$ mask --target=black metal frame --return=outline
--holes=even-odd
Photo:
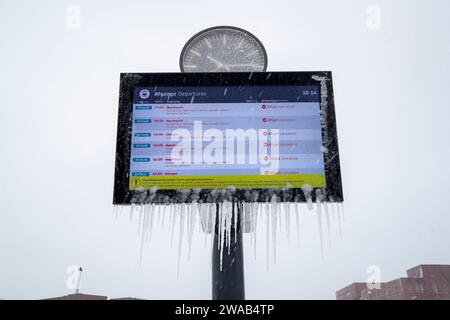
[[[244,261],[243,236],[243,229],[241,217],[242,213],[242,203],[236,206],[233,205],[232,215],[237,215],[238,224],[231,226],[230,236],[231,236],[230,242],[229,255],[227,246],[223,251],[217,249],[219,244],[219,231],[220,227],[219,218],[219,204],[216,205],[216,223],[213,232],[212,270],[212,300],[245,300]],[[222,258],[222,263],[219,262]]]
[[[181,52],[179,63],[181,72],[186,72],[183,67],[183,59],[185,55],[187,49],[192,42],[199,37],[202,36],[207,33],[212,31],[224,29],[229,29],[238,31],[247,35],[255,40],[261,48],[263,52],[264,58],[264,71],[268,70],[267,69],[268,63],[268,58],[266,50],[264,46],[260,40],[254,35],[248,31],[245,30],[237,27],[231,26],[214,26],[216,27],[211,27],[203,30],[199,32],[190,38],[186,43]]]
[[[256,72],[252,73],[121,73],[115,171],[113,204],[120,205],[146,203],[151,201],[156,203],[180,201],[187,202],[191,200],[189,195],[182,199],[176,197],[177,191],[171,190],[159,190],[154,194],[150,194],[150,191],[129,190],[129,180],[131,145],[133,96],[135,87],[166,86],[255,86],[270,85],[274,86],[293,85],[318,85],[321,90],[322,133],[324,146],[328,151],[325,155],[326,189],[322,191],[327,201],[336,202],[343,202],[343,197],[335,112],[331,72]],[[300,189],[257,189],[259,196],[255,200],[250,190],[239,189],[231,197],[236,200],[255,201],[269,201],[274,191],[280,201],[293,201],[302,202],[306,201],[304,194]],[[212,199],[210,193],[205,190],[199,194],[195,194],[195,198],[205,202],[213,202],[222,200],[216,198]],[[313,201],[315,201],[315,192],[312,192]],[[230,201],[230,195],[224,194]]]

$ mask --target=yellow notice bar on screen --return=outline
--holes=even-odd
[[[139,188],[150,189],[154,187],[165,190],[186,189],[192,189],[196,188],[205,189],[224,189],[233,186],[239,189],[250,188],[286,188],[284,187],[299,188],[308,184],[315,188],[322,188],[326,187],[326,179],[325,174],[289,174],[285,175],[228,175],[188,176],[150,176],[130,177],[130,190],[141,189]]]

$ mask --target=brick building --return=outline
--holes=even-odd
[[[336,299],[339,300],[360,300],[361,296],[361,294],[366,288],[367,290],[367,283],[359,282],[357,283],[353,283],[346,287],[336,292]]]
[[[75,293],[77,294],[72,294],[64,296],[51,298],[43,299],[46,300],[107,300],[107,297],[105,296],[95,295],[85,294]]]
[[[75,294],[71,294],[63,296],[51,298],[43,299],[44,300],[84,300],[82,301],[91,300],[140,300],[142,299],[132,297],[116,298],[112,299],[108,299],[108,296],[94,295],[77,293]]]
[[[379,289],[369,289],[366,283],[354,283],[336,292],[336,299],[339,300],[450,300],[450,265],[419,265],[415,267],[407,270],[407,276],[387,282],[379,283]]]

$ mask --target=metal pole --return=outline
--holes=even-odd
[[[78,276],[76,286],[75,294],[79,294],[80,292],[81,279],[82,271],[83,271],[82,267],[79,267],[78,272],[79,273]]]
[[[231,241],[230,254],[228,254],[228,248],[224,245],[222,261],[222,271],[220,268],[220,261],[221,257],[220,250],[217,249],[219,244],[219,228],[220,224],[219,219],[219,204],[216,205],[216,222],[214,232],[214,244],[212,252],[212,300],[244,300],[245,297],[243,246],[241,220],[242,211],[239,203],[237,206],[237,212],[235,212],[235,207],[233,204],[233,220],[235,215],[237,215],[237,222],[236,233],[232,222],[231,237]]]

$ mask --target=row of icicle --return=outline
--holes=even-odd
[[[300,243],[300,203],[278,203],[274,195],[271,202],[257,203],[239,203],[227,201],[222,202],[218,205],[214,203],[187,203],[164,205],[149,204],[145,205],[133,205],[128,207],[130,222],[137,214],[138,218],[138,233],[140,237],[140,265],[142,261],[145,243],[151,240],[153,228],[157,225],[164,227],[169,226],[171,235],[171,247],[173,247],[176,225],[179,224],[178,247],[178,258],[177,275],[180,271],[180,260],[186,231],[188,261],[191,256],[193,235],[196,231],[204,233],[206,247],[210,237],[211,250],[220,250],[220,269],[222,270],[223,254],[230,254],[231,241],[237,237],[235,233],[233,238],[231,232],[237,230],[238,215],[234,214],[241,205],[240,223],[245,233],[249,236],[255,259],[256,257],[258,221],[265,217],[266,223],[266,247],[267,253],[266,258],[267,270],[270,265],[270,248],[272,244],[272,263],[276,264],[277,236],[277,231],[282,231],[283,215],[287,242],[291,244],[291,218],[294,213],[295,220],[296,236],[297,247]],[[331,221],[330,214],[337,214],[339,236],[342,234],[342,222],[344,218],[343,204],[335,203],[321,202],[319,197],[316,203],[316,210],[320,245],[321,257],[324,258],[324,249],[323,214],[325,217],[325,221],[328,237],[329,246],[331,247]],[[213,234],[217,218],[218,220],[218,248],[213,248]],[[124,207],[115,206],[115,213],[116,217],[123,212]],[[307,209],[312,210],[314,205],[307,202]]]

